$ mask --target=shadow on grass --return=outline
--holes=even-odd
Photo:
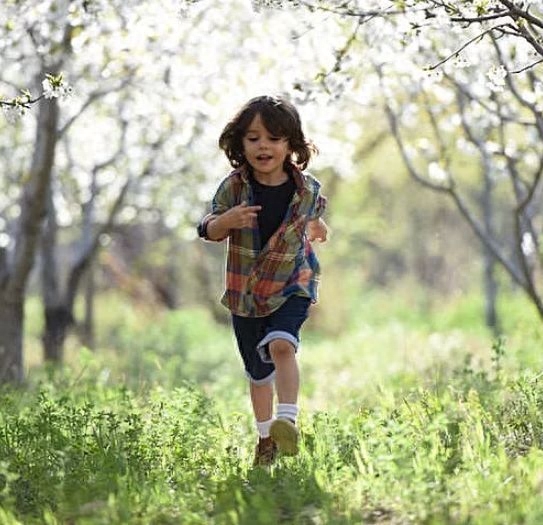
[[[323,516],[329,514],[329,510],[333,503],[333,496],[321,488],[314,470],[308,469],[294,458],[282,458],[270,469],[259,467],[250,469],[244,478],[234,475],[222,480],[217,489],[217,499],[214,513],[218,523],[232,523],[258,525],[285,523],[291,524],[322,523]]]

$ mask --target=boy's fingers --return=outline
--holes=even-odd
[[[261,206],[259,205],[255,205],[257,206],[246,206],[245,208],[245,212],[250,213],[256,213],[256,212],[261,210]]]
[[[239,207],[243,208],[248,211],[257,211],[261,210],[262,207],[259,205],[248,206],[247,202],[246,201],[242,201],[239,206]]]

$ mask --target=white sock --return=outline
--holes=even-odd
[[[298,414],[298,406],[295,404],[281,403],[277,403],[277,418],[288,419],[295,423],[296,423],[296,419]]]
[[[266,421],[256,421],[256,425],[258,432],[260,438],[266,438],[270,436],[270,428],[272,423],[274,419],[273,418]]]

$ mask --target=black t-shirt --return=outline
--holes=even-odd
[[[262,249],[273,234],[278,229],[284,218],[295,191],[295,183],[293,177],[289,174],[288,180],[277,186],[270,186],[259,183],[251,174],[250,181],[254,196],[254,205],[259,205],[263,208],[258,212],[258,222]]]

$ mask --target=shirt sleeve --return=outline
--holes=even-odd
[[[211,213],[206,214],[198,224],[197,228],[198,236],[206,240],[210,240],[207,234],[207,225],[214,217],[222,214],[235,205],[234,199],[233,189],[230,176],[222,181],[217,190],[211,202]],[[216,239],[217,242],[224,240],[226,237],[220,239]]]
[[[326,210],[327,204],[327,199],[321,194],[320,189],[320,183],[315,179],[311,177],[311,181],[313,186],[314,201],[309,213],[309,220],[315,220],[319,218],[323,215]]]
[[[213,198],[211,205],[211,213],[214,215],[220,215],[235,205],[234,201],[233,186],[230,176],[222,181],[217,190]]]

